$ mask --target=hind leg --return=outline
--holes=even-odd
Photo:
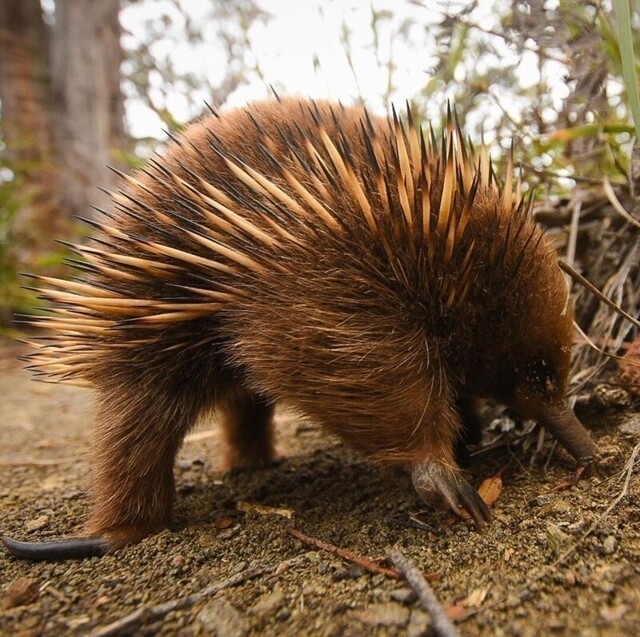
[[[233,386],[219,398],[216,407],[220,415],[225,447],[225,464],[227,469],[238,470],[253,467],[265,467],[274,461],[274,448],[272,423],[274,410],[274,404],[237,384]]]
[[[185,435],[206,403],[205,397],[195,386],[188,392],[172,379],[153,378],[149,373],[150,378],[124,383],[109,383],[108,388],[99,392],[98,415],[92,459],[93,478],[91,492],[91,510],[86,529],[86,534],[103,538],[111,549],[136,541],[153,531],[168,525],[171,519],[175,495],[173,468],[177,452]]]

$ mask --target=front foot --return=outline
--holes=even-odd
[[[487,506],[474,488],[462,476],[457,467],[446,467],[439,462],[431,459],[427,459],[419,462],[414,465],[411,472],[412,479],[415,490],[425,503],[436,508],[448,508],[461,517],[464,510],[470,515],[477,527],[482,528],[491,521],[491,514]]]

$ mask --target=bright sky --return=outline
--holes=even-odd
[[[394,103],[402,105],[406,99],[415,96],[430,78],[430,70],[437,61],[434,43],[427,25],[439,22],[442,9],[454,13],[470,4],[463,0],[339,0],[259,0],[259,5],[272,16],[268,22],[255,24],[249,33],[253,52],[264,77],[254,74],[247,85],[240,87],[227,102],[228,106],[240,105],[270,95],[269,83],[288,94],[329,98],[349,103],[361,95],[371,109],[385,113],[388,106],[383,100],[388,76],[385,67],[391,57],[396,67],[393,78],[395,89],[390,96]],[[204,43],[198,47],[179,42],[180,30],[176,28],[174,37],[154,44],[154,55],[170,56],[178,71],[199,71],[204,81],[215,85],[221,79],[224,61],[215,33],[206,29],[210,0],[181,0],[196,24],[204,26]],[[129,100],[126,111],[134,137],[163,137],[161,120],[147,107]],[[207,92],[190,91],[189,100],[182,94],[170,95],[166,101],[180,120],[187,121],[201,110],[202,101],[208,98]],[[480,0],[478,7],[471,15],[473,22],[488,30],[496,28],[496,6],[508,0]],[[120,16],[124,27],[135,35],[150,12],[150,5],[143,2],[125,9]],[[526,53],[519,58],[521,83],[531,85],[539,80],[535,55]],[[373,46],[372,10],[378,13],[388,9],[392,17],[378,22],[379,43],[377,49]],[[515,55],[500,39],[493,43],[504,61],[513,61]],[[353,69],[349,63],[341,37],[344,25],[349,29]],[[496,95],[502,98],[514,119],[520,119],[519,105],[506,95]],[[448,95],[428,106],[428,116],[438,118]],[[179,17],[179,13],[164,0],[155,0],[151,6],[172,11]],[[404,35],[392,37],[404,20],[410,24]],[[566,85],[559,81],[557,101],[566,95]],[[490,114],[484,113],[485,125],[491,130]],[[481,67],[483,61],[468,61]],[[557,0],[549,0],[549,5],[555,5]]]

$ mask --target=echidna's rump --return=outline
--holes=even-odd
[[[479,525],[490,519],[486,506],[458,470],[454,448],[474,419],[473,400],[491,396],[540,421],[582,462],[594,455],[594,445],[565,402],[572,341],[572,307],[554,252],[531,218],[508,164],[504,186],[498,183],[484,147],[476,155],[451,120],[439,140],[400,120],[372,117],[364,109],[290,99],[261,103],[201,120],[168,146],[162,158],[153,160],[126,182],[89,246],[78,246],[80,277],[65,281],[44,278],[55,312],[34,322],[51,330],[51,339],[34,354],[36,369],[47,378],[92,384],[99,398],[91,511],[87,533],[116,548],[168,523],[174,499],[173,462],[182,439],[201,411],[215,407],[221,412],[230,468],[269,463],[273,452],[270,427],[274,402],[286,401],[379,463],[406,465],[421,496],[430,502],[440,496],[456,512],[465,507]]]

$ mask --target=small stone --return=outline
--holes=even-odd
[[[383,584],[385,580],[385,576],[381,574],[377,574],[372,577],[371,581],[373,586],[375,587],[379,587]]]
[[[29,521],[26,525],[27,531],[33,531],[41,529],[47,526],[50,520],[50,516],[45,514],[46,515],[41,515]]]
[[[604,384],[600,384],[595,387],[593,394],[594,403],[603,409],[627,407],[630,403],[630,398],[628,393],[625,389],[618,387],[613,387]]]
[[[182,555],[176,555],[172,560],[172,566],[176,568],[180,568],[184,566],[187,562],[187,559]]]
[[[564,579],[564,583],[569,586],[574,586],[576,583],[576,578],[575,573],[571,572],[573,571],[569,571],[565,574]]]
[[[392,590],[390,594],[391,599],[402,604],[411,604],[416,598],[415,592],[410,589],[406,588]]]
[[[66,621],[66,625],[72,632],[84,625],[90,622],[91,618],[85,614],[81,616],[73,617]]]
[[[551,549],[557,554],[562,553],[568,546],[572,540],[571,536],[567,534],[556,525],[550,522],[548,522],[546,526],[546,540]]]
[[[553,618],[549,620],[548,627],[550,631],[557,632],[561,632],[566,630],[567,624],[562,618]]]
[[[521,605],[521,600],[519,596],[514,594],[510,594],[505,601],[505,605],[509,608],[515,608]]]
[[[218,637],[244,637],[248,631],[248,624],[246,618],[224,598],[218,598],[208,602],[197,615],[197,620],[204,630],[206,634]]]
[[[358,614],[357,617],[363,623],[374,626],[384,626],[388,627],[399,626],[404,626],[408,623],[409,617],[409,610],[397,603],[389,602],[373,605]]]
[[[534,499],[533,502],[534,505],[539,507],[544,506],[550,503],[553,499],[553,494],[541,494]]]
[[[353,567],[350,567],[336,570],[332,575],[333,581],[339,581],[351,579],[357,579],[361,577],[364,573],[363,569],[354,565]]]
[[[219,518],[214,521],[214,526],[219,529],[227,529],[233,526],[234,522],[233,518],[224,516]]]
[[[617,540],[614,536],[610,535],[611,536],[606,537],[603,543],[603,552],[608,555],[614,553],[616,549],[617,545]]]
[[[253,614],[268,614],[276,611],[283,605],[285,600],[284,595],[281,589],[277,586],[272,592],[262,595],[249,611]]]
[[[606,622],[611,623],[617,622],[621,620],[626,613],[628,609],[625,604],[619,604],[616,606],[603,606],[600,610],[600,615]]]
[[[3,605],[5,610],[16,607],[29,604],[35,601],[39,595],[39,581],[32,578],[20,578],[12,583],[8,588],[4,598]]]
[[[640,416],[634,416],[629,419],[619,426],[619,432],[624,436],[629,437],[635,440],[640,437]]]
[[[431,623],[430,616],[425,612],[419,609],[415,609],[411,611],[410,618],[406,631],[407,637],[424,637],[429,634],[429,628]]]

